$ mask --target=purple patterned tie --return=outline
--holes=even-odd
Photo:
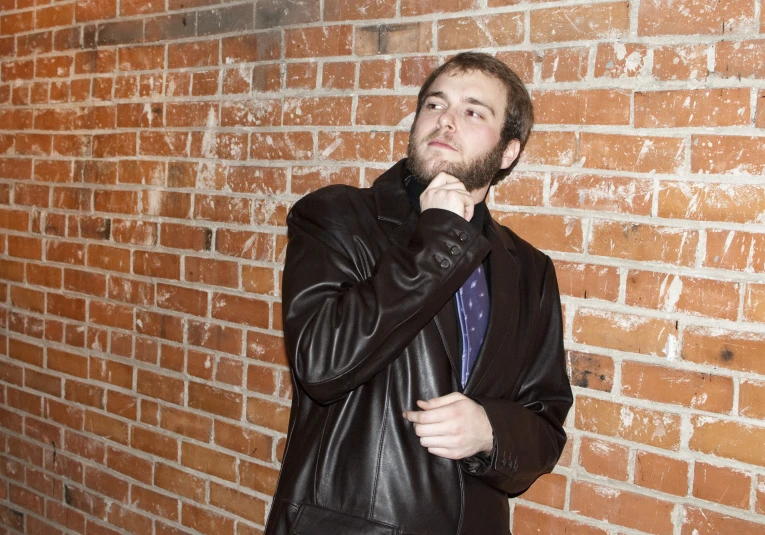
[[[488,323],[490,301],[486,277],[483,267],[479,266],[470,276],[458,291],[456,300],[462,337],[462,359],[461,382],[464,389],[482,344]]]

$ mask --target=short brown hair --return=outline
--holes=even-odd
[[[436,79],[442,74],[461,73],[477,71],[501,81],[507,92],[507,99],[504,124],[500,135],[500,143],[505,147],[512,139],[518,139],[522,152],[528,140],[533,123],[533,108],[529,94],[525,86],[516,73],[500,60],[488,54],[475,52],[463,52],[455,56],[433,71],[424,82],[419,92],[416,113],[419,115],[425,97]],[[509,174],[517,160],[506,169],[502,169],[495,177],[491,184],[495,184]]]

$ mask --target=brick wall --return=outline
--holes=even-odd
[[[491,194],[494,215],[555,259],[565,308],[565,335],[576,402],[568,423],[571,438],[559,467],[512,505],[515,534],[752,535],[765,531],[765,119],[765,16],[760,0],[652,0],[552,3],[512,0],[0,0],[0,519],[0,533],[114,533],[247,535],[261,533],[283,450],[291,389],[281,337],[280,280],[287,208],[302,195],[329,183],[368,184],[404,153],[418,86],[429,71],[456,50],[477,48],[498,53],[528,82],[536,105],[537,129],[518,170]]]

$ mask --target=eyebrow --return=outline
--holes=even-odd
[[[491,116],[496,116],[496,113],[493,107],[486,103],[480,100],[473,97],[468,97],[461,100],[470,104],[480,106],[485,108],[493,115]],[[442,91],[433,91],[424,96],[423,101],[430,97],[442,98],[442,99],[446,100],[446,94]]]

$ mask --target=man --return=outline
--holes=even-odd
[[[492,219],[483,201],[490,187],[508,173],[528,138],[532,122],[532,104],[520,79],[500,61],[483,53],[459,54],[432,73],[421,89],[407,157],[382,175],[369,190],[334,185],[306,196],[295,205],[288,218],[290,236],[284,276],[284,331],[295,388],[283,467],[265,534],[270,535],[383,535],[510,534],[508,496],[519,495],[556,464],[566,439],[562,425],[572,401],[564,363],[559,295],[551,260]]]

